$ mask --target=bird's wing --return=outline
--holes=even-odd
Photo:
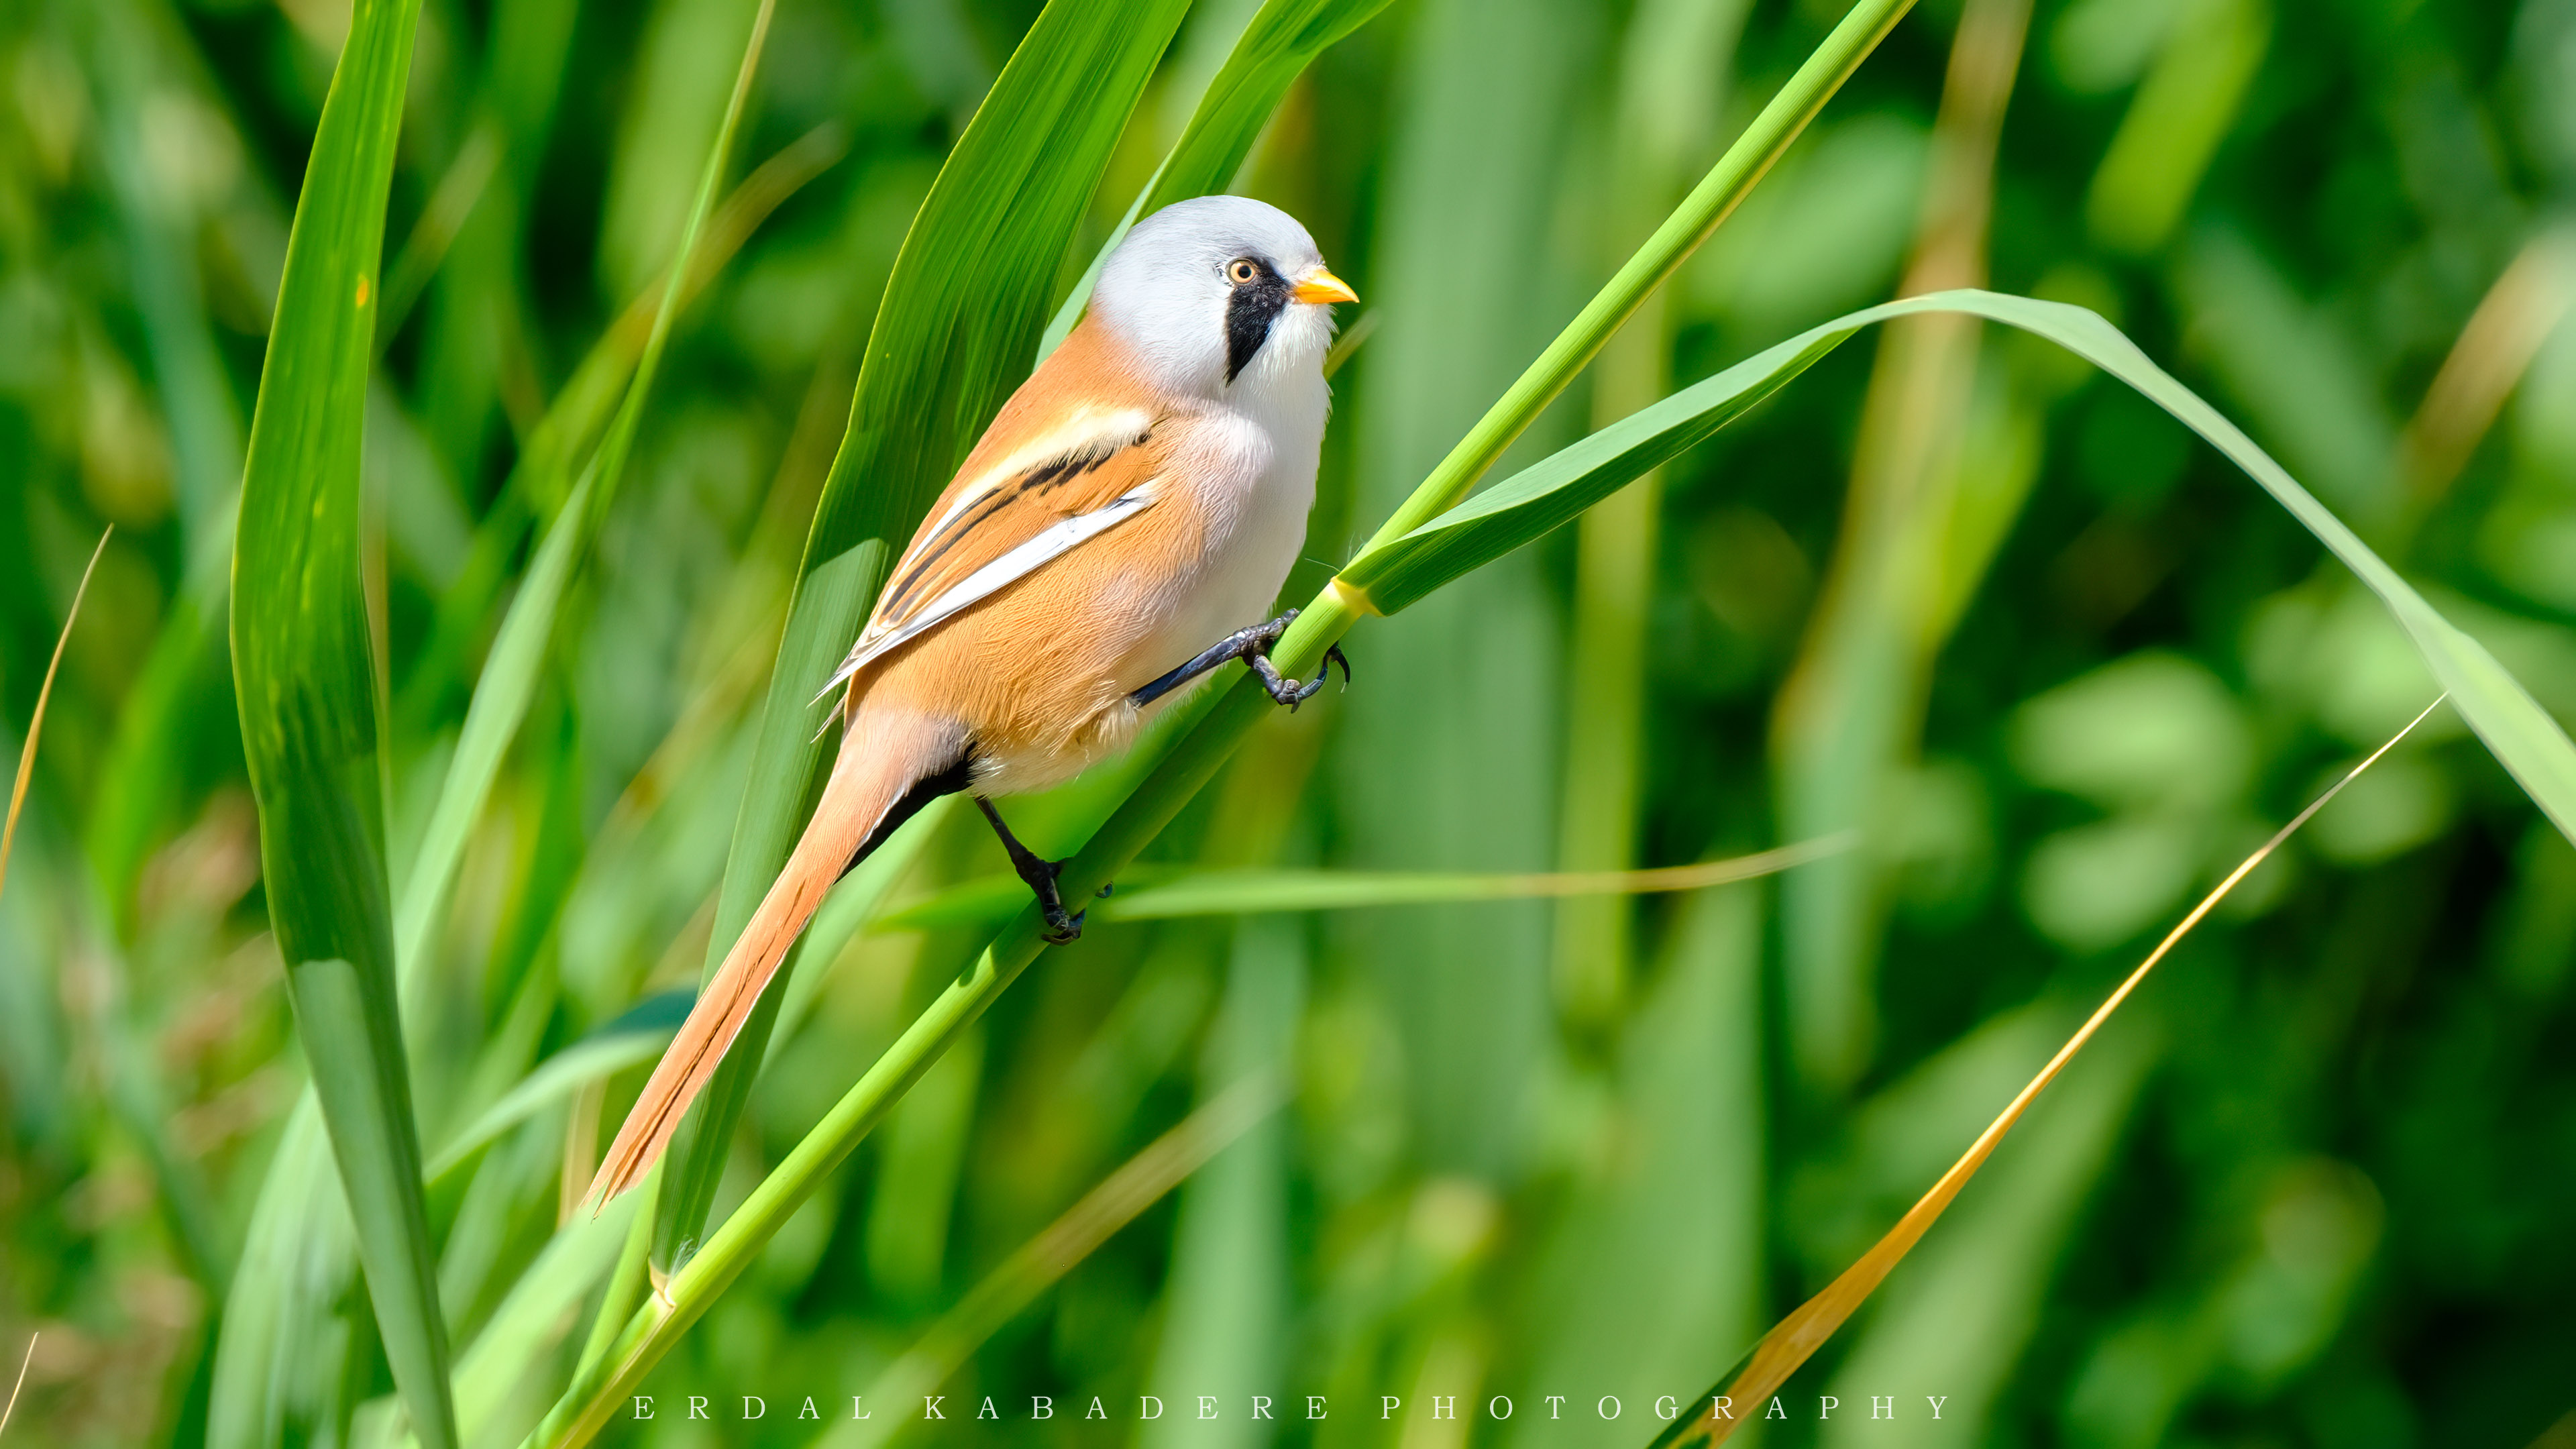
[[[853,650],[825,687],[825,694],[845,684],[879,658],[1154,503],[1166,454],[1153,417],[1140,408],[1095,411],[1020,448],[989,467],[970,469],[949,485],[897,564]]]

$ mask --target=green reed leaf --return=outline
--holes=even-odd
[[[1506,900],[1621,895],[1695,890],[1775,873],[1849,848],[1856,840],[1846,835],[1742,856],[1675,867],[1621,871],[1542,873],[1384,872],[1284,868],[1132,873],[1113,895],[1088,907],[1090,921],[1107,922]],[[996,929],[1025,904],[1028,886],[1015,876],[994,876],[962,883],[870,925],[879,932],[970,925]]]
[[[548,1058],[449,1142],[425,1170],[429,1180],[438,1182],[508,1130],[550,1105],[574,1095],[580,1088],[657,1057],[676,1029],[676,1023],[656,1028],[599,1035],[574,1044]]]
[[[1639,475],[1730,422],[1866,325],[1926,311],[1966,313],[2009,325],[2058,343],[2134,388],[2225,453],[2342,560],[2386,605],[2479,736],[2560,829],[2576,839],[2576,745],[2483,645],[2453,625],[2242,431],[2152,361],[2103,318],[2080,307],[1963,289],[1911,298],[1853,313],[1799,335],[1623,420],[1393,539],[1373,545],[1342,571],[1339,585],[1377,612],[1394,613],[1442,585],[1551,531]]]
[[[1717,431],[1775,392],[1866,324],[1831,324],[1772,348],[1593,434],[1397,538],[1370,547],[1343,568],[1337,581],[1375,613],[1394,614],[1448,583],[1573,520],[1589,507]]]
[[[581,1302],[612,1268],[643,1201],[631,1193],[595,1215],[579,1210],[564,1222],[536,1259],[514,1282],[507,1296],[459,1355],[454,1387],[460,1421],[471,1441],[491,1443],[498,1416],[515,1402],[520,1383],[551,1360],[574,1326]]]
[[[291,1110],[254,1205],[216,1342],[205,1439],[208,1449],[259,1449],[289,1440],[297,1408],[326,1402],[345,1371],[349,1326],[338,1316],[357,1257],[347,1197],[341,1190],[318,1103],[308,1091]]]
[[[361,583],[360,458],[385,212],[418,12],[417,0],[374,0],[358,5],[320,120],[298,203],[248,447],[235,556],[232,643],[242,733],[260,824],[266,894],[302,1043],[356,1229],[358,1252],[392,1373],[422,1442],[443,1449],[456,1442],[446,1332],[437,1296],[396,988],[382,841],[381,725]]]

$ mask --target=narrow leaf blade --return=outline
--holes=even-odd
[[[360,562],[360,457],[386,205],[418,11],[417,0],[380,0],[358,6],[320,121],[294,221],[248,447],[235,556],[232,642],[242,734],[259,817],[266,894],[313,1083],[356,1227],[359,1254],[385,1351],[417,1434],[435,1449],[456,1443],[446,1332],[437,1296],[396,990],[383,852],[379,722]]]
[[[1917,313],[1956,311],[2009,325],[2060,344],[2137,390],[2227,455],[2344,562],[2387,606],[2480,737],[2560,830],[2576,840],[2576,744],[2484,646],[2451,623],[2247,435],[2146,356],[2108,321],[2080,307],[1973,290],[1957,290],[1910,298],[1855,312],[1801,334],[1591,436],[1394,539],[1368,549],[1338,576],[1337,590],[1387,614],[1550,531],[1653,466],[1708,436],[1868,324]]]
[[[1486,901],[1690,891],[1774,873],[1850,848],[1854,838],[1844,835],[1742,856],[1682,866],[1623,871],[1547,873],[1382,872],[1284,868],[1193,871],[1174,875],[1134,872],[1114,895],[1088,908],[1093,921],[1125,921]],[[967,925],[996,928],[1027,903],[1028,887],[1013,875],[967,881],[872,924],[873,931],[893,931]]]

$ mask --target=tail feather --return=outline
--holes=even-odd
[[[841,875],[930,799],[964,786],[964,752],[958,731],[915,717],[889,720],[862,709],[853,720],[816,810],[788,860],[663,1056],[610,1146],[585,1198],[599,1208],[641,1179],[660,1158],[688,1109],[723,1059],[804,926]]]

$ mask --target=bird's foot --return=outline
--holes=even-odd
[[[1069,860],[1047,863],[1052,868],[1045,887],[1039,888],[1032,882],[1033,889],[1038,889],[1038,900],[1047,923],[1040,933],[1043,940],[1055,945],[1068,944],[1081,938],[1088,910],[1066,914],[1057,877]],[[1113,893],[1115,883],[1107,883],[1096,889],[1095,898],[1107,898]]]
[[[1035,894],[1045,922],[1040,936],[1051,944],[1067,944],[1080,938],[1086,912],[1068,913],[1059,886],[1059,878],[1066,861],[1045,861],[1032,855],[1015,863],[1018,872]]]
[[[1261,653],[1246,655],[1246,662],[1255,672],[1274,701],[1289,708],[1293,714],[1297,707],[1322,689],[1335,663],[1339,663],[1343,671],[1345,690],[1350,686],[1351,674],[1349,662],[1336,643],[1328,647],[1314,680],[1302,682],[1283,676],[1267,656],[1267,644]],[[1284,624],[1295,617],[1294,610],[1282,620],[1276,622],[1284,632]]]

